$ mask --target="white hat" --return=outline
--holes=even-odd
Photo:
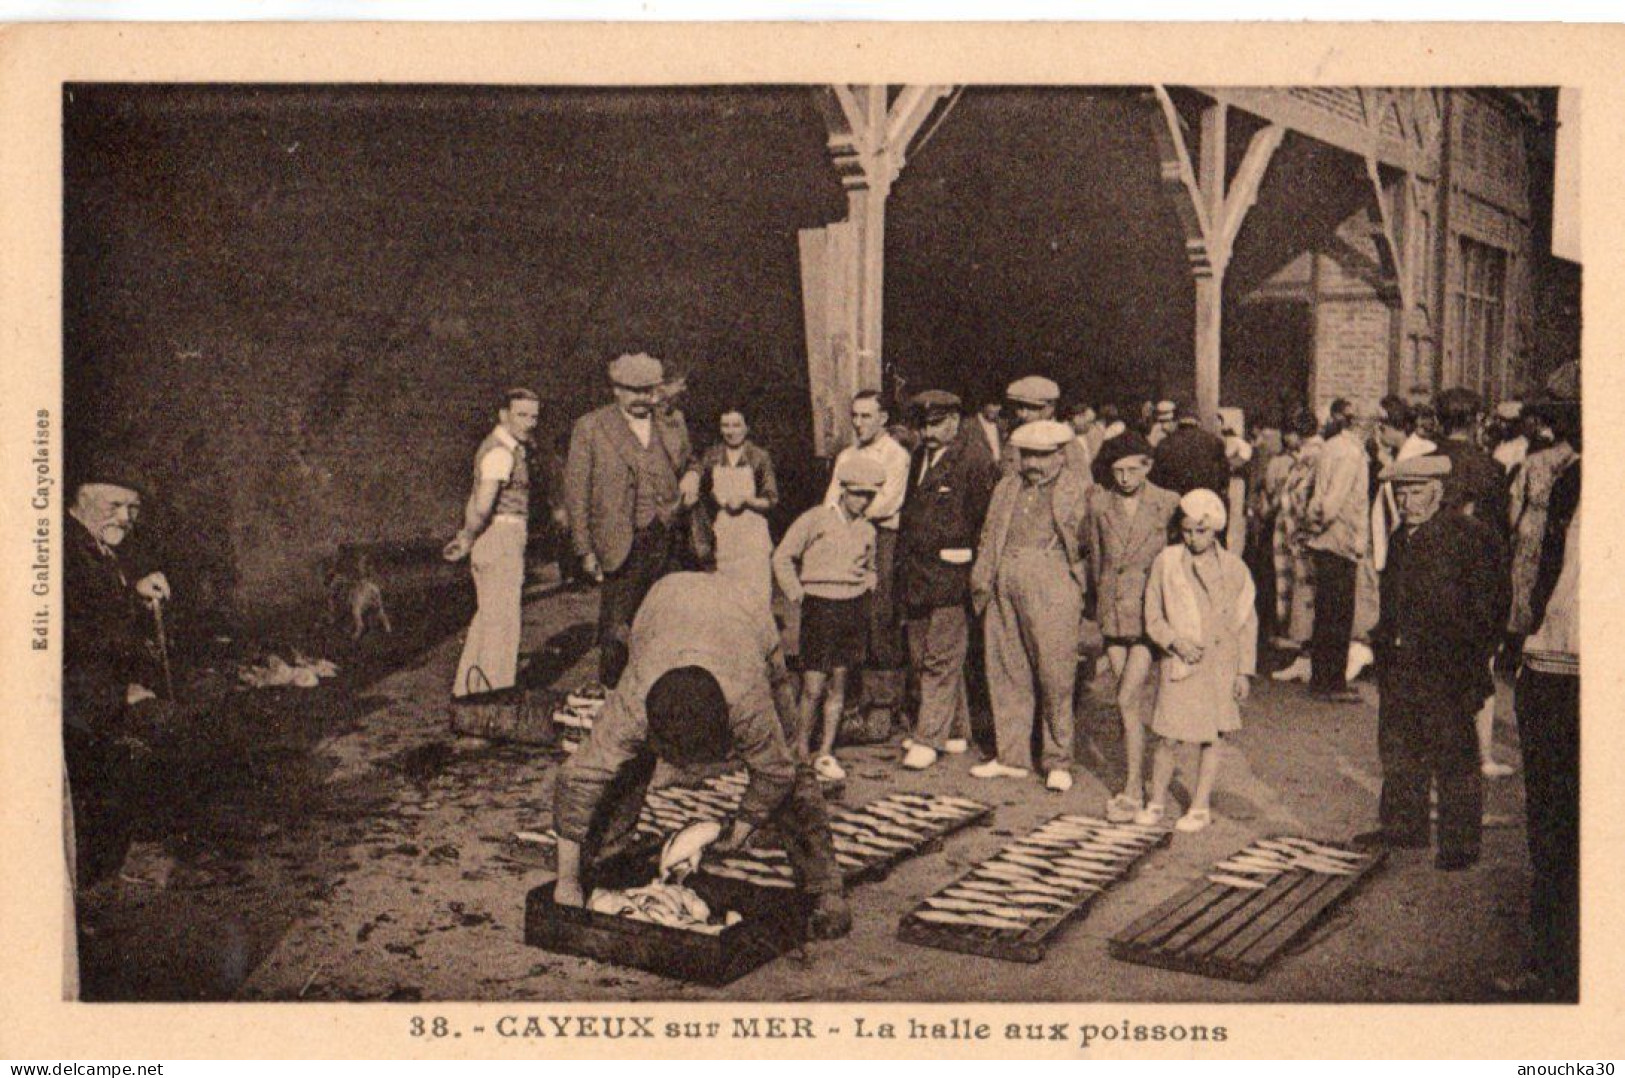
[[[1224,528],[1227,520],[1227,511],[1224,502],[1212,491],[1200,487],[1193,489],[1182,497],[1179,504],[1185,519],[1197,524],[1206,523],[1216,531]]]
[[[1039,420],[1019,426],[1010,436],[1010,443],[1021,451],[1042,453],[1055,451],[1078,436],[1069,424],[1053,420]]]

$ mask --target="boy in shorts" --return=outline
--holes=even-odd
[[[876,582],[876,530],[863,514],[885,480],[884,468],[875,460],[851,455],[841,461],[836,475],[841,492],[836,506],[820,505],[806,511],[790,527],[772,556],[774,576],[788,600],[801,605],[801,660],[803,680],[799,703],[799,750],[805,751],[821,709],[824,721],[814,769],[821,778],[834,781],[846,776],[832,752],[844,705],[848,671],[864,665],[870,605]]]

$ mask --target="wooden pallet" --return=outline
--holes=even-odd
[[[885,878],[895,866],[905,860],[939,849],[948,835],[985,820],[992,811],[991,806],[963,798],[950,798],[929,794],[894,793],[854,808],[842,809],[831,814],[832,835],[835,855],[847,884],[868,882]],[[759,850],[751,848],[730,856],[722,865],[758,875],[765,887],[793,887],[782,852],[772,849]],[[883,836],[907,843],[904,848],[882,849],[867,846],[842,832],[849,827],[861,826],[873,829],[875,820],[914,834],[906,840],[899,834]],[[923,813],[912,824],[892,817],[910,816],[910,807]],[[955,815],[925,816],[925,812],[944,812],[952,810]],[[772,837],[764,844],[772,847]]]
[[[953,892],[963,892],[969,882],[998,881],[991,866],[1009,863],[1010,854],[1026,854],[1036,838],[1044,840],[1060,826],[1081,830],[1076,842],[1055,848],[1059,857],[1083,847],[1094,835],[1106,829],[1121,835],[1126,828],[1095,818],[1069,814],[1056,817],[1012,843],[917,906],[899,921],[898,936],[903,942],[1011,961],[1038,962],[1044,958],[1049,944],[1066,925],[1083,916],[1097,898],[1125,878],[1151,851],[1167,845],[1171,836],[1166,829],[1130,828],[1137,835],[1102,873],[1108,878],[1074,886],[1067,898],[1055,898],[1066,906],[1038,916],[1019,929],[967,924],[948,924],[931,921],[920,916]],[[1008,888],[1018,894],[1022,885],[1012,880]]]
[[[1332,875],[1304,869],[1283,870],[1258,891],[1217,883],[1206,876],[1122,930],[1109,942],[1110,955],[1120,960],[1223,979],[1252,982],[1307,935],[1332,908],[1346,898],[1384,862],[1385,851],[1347,851],[1360,854],[1353,875]],[[1326,846],[1347,849],[1334,843],[1320,842]]]

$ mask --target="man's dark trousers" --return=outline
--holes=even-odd
[[[1315,583],[1314,620],[1310,647],[1311,669],[1310,690],[1318,692],[1335,692],[1347,689],[1346,666],[1353,626],[1357,562],[1319,550],[1312,550]]]

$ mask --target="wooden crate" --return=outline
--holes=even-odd
[[[782,954],[806,943],[807,900],[799,894],[773,891],[701,874],[691,877],[687,883],[716,911],[738,911],[743,920],[713,935],[553,903],[554,882],[530,890],[526,900],[525,943],[546,950],[644,970],[671,978],[716,986],[727,984]],[[598,882],[604,886],[623,887],[646,884],[657,868],[651,858],[628,855],[597,867]]]
[[[1301,869],[1285,870],[1259,891],[1237,888],[1203,878],[1126,927],[1109,942],[1110,955],[1120,960],[1217,978],[1253,982],[1311,931],[1317,923],[1357,888],[1385,861],[1385,851],[1362,852],[1353,875],[1332,875]],[[1321,845],[1346,848],[1316,839]]]
[[[1097,898],[1128,877],[1145,856],[1169,843],[1170,833],[1164,829],[1146,830],[1134,853],[1125,852],[1111,872],[1113,879],[1096,884],[1101,889],[1082,892],[1068,900],[1069,906],[1041,916],[1020,930],[971,925],[950,925],[922,919],[921,912],[930,908],[929,902],[923,902],[899,921],[898,939],[918,945],[1006,960],[1034,963],[1043,960],[1049,945],[1066,925],[1082,917]],[[1119,828],[1104,820],[1070,814],[1054,817],[932,895],[936,899],[978,877],[989,865],[1026,844],[1059,821],[1101,828]],[[1020,886],[1012,883],[1012,892]]]

